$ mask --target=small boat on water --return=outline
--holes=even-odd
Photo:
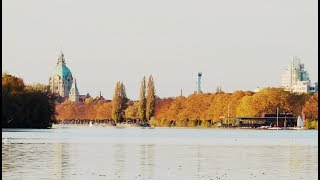
[[[270,130],[282,130],[284,128],[280,127],[270,127],[266,129]]]
[[[92,127],[93,125],[91,121],[89,123],[89,127]]]
[[[262,126],[258,127],[258,129],[267,129],[271,127],[269,126]]]
[[[297,121],[297,126],[298,127],[292,128],[296,130],[300,130],[304,129],[304,124],[302,119],[299,115]]]

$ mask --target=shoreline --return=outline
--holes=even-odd
[[[269,129],[265,128],[260,128],[242,127],[200,127],[177,127],[155,126],[143,126],[136,124],[124,124],[118,123],[115,125],[104,123],[100,123],[102,124],[92,124],[92,126],[110,127],[114,127],[123,128],[128,127],[155,128],[163,128],[182,129],[205,129],[224,130],[266,130],[318,130],[316,129],[308,129],[306,128],[288,127],[284,129],[283,128],[279,129],[273,128]],[[85,127],[86,126],[91,127],[90,124],[63,124],[57,123],[59,124],[53,124],[52,127],[65,127],[69,126],[72,127],[81,126]]]

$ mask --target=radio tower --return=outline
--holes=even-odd
[[[198,79],[197,84],[198,88],[197,92],[198,94],[202,93],[201,88],[201,80],[202,74],[200,71],[198,74]]]

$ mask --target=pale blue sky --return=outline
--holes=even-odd
[[[318,81],[318,7],[318,2],[314,0],[214,0],[203,1],[169,0],[156,1],[144,0],[127,1],[115,0],[110,1],[92,0],[50,0],[3,0],[2,53],[2,70],[21,77],[28,83],[48,83],[48,79],[56,64],[59,52],[62,47],[66,58],[66,62],[77,82],[81,95],[88,92],[95,96],[101,91],[106,98],[111,99],[116,81],[123,81],[126,87],[128,97],[132,99],[138,99],[141,78],[145,75],[153,74],[155,81],[157,95],[161,97],[177,96],[183,88],[183,95],[190,95],[196,88],[196,78],[197,72],[203,72],[202,87],[203,92],[214,92],[217,86],[221,85],[224,91],[231,92],[238,90],[252,90],[257,87],[272,86],[279,86],[281,73],[287,67],[290,56],[297,56],[301,58],[313,81]]]

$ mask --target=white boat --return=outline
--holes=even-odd
[[[298,115],[297,123],[297,127],[303,127],[304,125],[302,118],[299,116]]]
[[[282,130],[284,128],[278,127],[270,127],[266,129],[270,130]]]
[[[93,126],[93,125],[91,121],[89,123],[90,128],[91,127]]]
[[[296,130],[300,130],[304,129],[304,124],[302,119],[299,115],[297,121],[297,126],[298,127],[292,128]]]
[[[271,127],[269,126],[261,126],[257,128],[261,129],[267,129]]]

